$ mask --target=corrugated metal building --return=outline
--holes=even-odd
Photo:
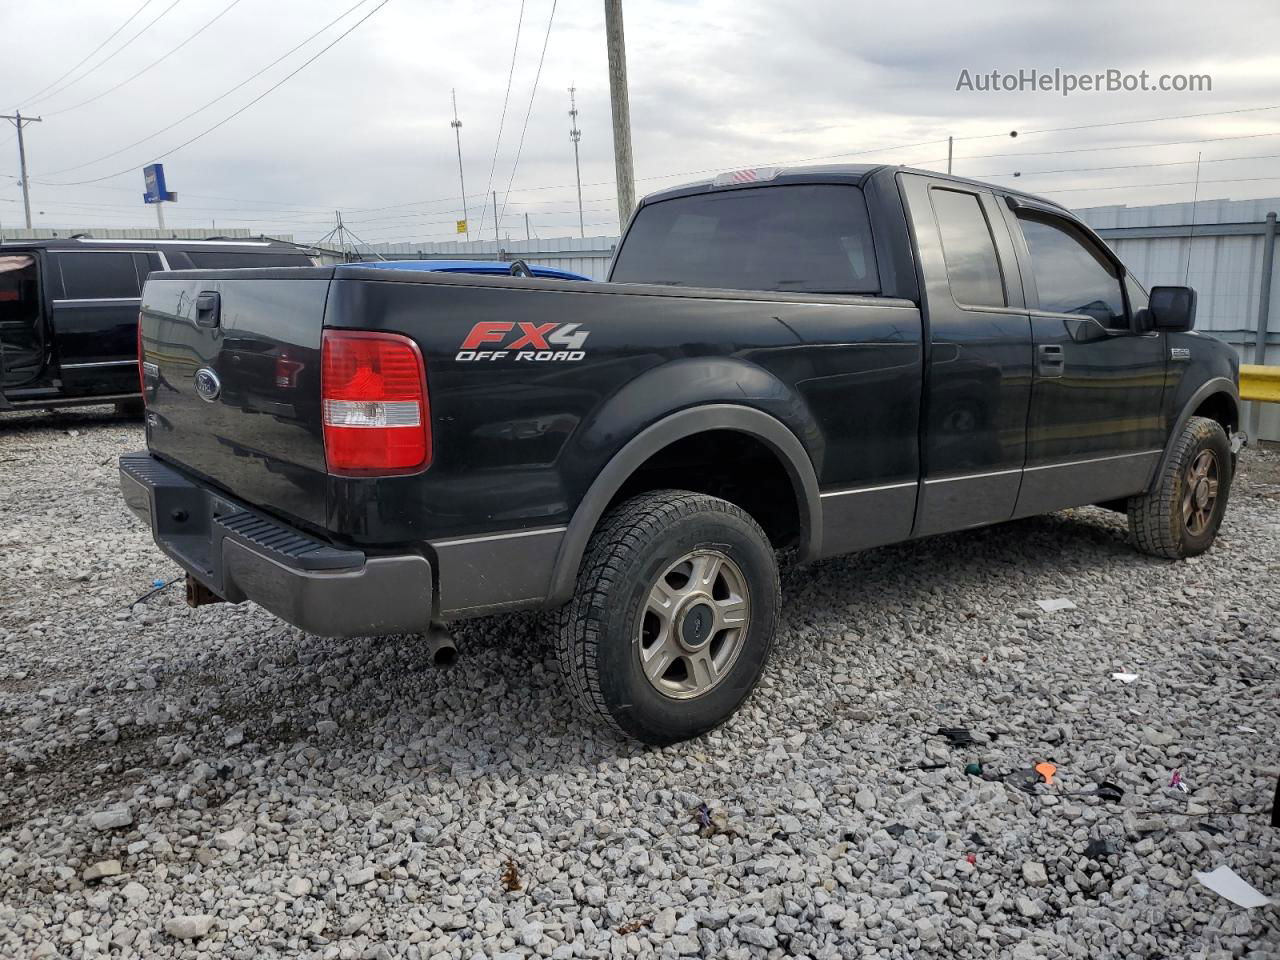
[[[1246,363],[1254,363],[1258,332],[1267,213],[1280,211],[1280,197],[1237,201],[1217,199],[1134,207],[1115,205],[1080,209],[1075,212],[1098,231],[1145,286],[1186,283],[1198,290],[1197,328],[1233,345]],[[1265,362],[1280,365],[1280,280],[1277,262],[1271,264],[1273,295],[1266,320]],[[1280,404],[1259,404],[1257,426],[1251,422],[1254,411],[1247,411],[1244,422],[1259,438],[1280,442]]]

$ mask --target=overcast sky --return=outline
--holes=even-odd
[[[272,93],[163,161],[179,202],[165,207],[168,226],[243,227],[314,241],[332,227],[334,208],[367,241],[452,239],[461,208],[449,89],[457,89],[472,236],[493,236],[493,210],[481,211],[486,190],[498,190],[502,234],[523,238],[525,212],[540,237],[576,235],[577,219],[567,87],[577,84],[587,235],[617,232],[603,9],[600,0],[559,0],[548,37],[552,0],[520,0],[310,0],[153,0],[82,66],[60,79],[141,7],[143,0],[0,0],[0,106],[45,118],[26,129],[36,226],[152,226],[155,212],[141,203],[143,166],[237,112],[377,7],[369,19]],[[1280,196],[1280,109],[1053,132],[1058,127],[1280,105],[1280,6],[1274,0],[1140,3],[974,1],[928,5],[819,0],[791,4],[746,0],[625,0],[637,194],[727,168],[835,156],[945,169],[946,136],[955,135],[955,172],[1019,186],[1077,207],[1190,200],[1200,152],[1200,199]],[[1020,69],[1210,74],[1212,92],[957,92],[959,77]],[[0,224],[21,224],[16,141],[10,124],[0,130]],[[549,40],[518,166],[515,162],[544,39]],[[501,143],[494,151],[519,22],[519,39]],[[227,92],[334,20],[334,24],[254,80]],[[112,91],[221,14],[220,18],[169,58]],[[226,93],[217,103],[155,136],[158,131]]]

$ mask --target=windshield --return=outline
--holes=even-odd
[[[610,279],[615,282],[649,283],[682,286],[807,293],[874,293],[880,289],[863,191],[851,185],[805,184],[731,190],[676,198],[645,205],[635,218],[617,255]]]

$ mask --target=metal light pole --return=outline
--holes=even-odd
[[[19,110],[15,110],[15,115],[0,115],[0,118],[13,122],[17,129],[17,138],[19,154],[21,180],[26,225],[27,229],[32,229],[31,209],[29,195],[29,189],[25,155],[24,126],[34,122],[43,122],[41,117],[23,118]]]
[[[583,209],[581,187],[579,148],[581,133],[577,125],[578,111],[576,107],[576,87],[572,86],[568,89],[571,101],[571,109],[569,113],[571,120],[571,128],[570,135],[574,150],[575,162],[575,170],[580,227],[580,237],[585,237],[585,229],[583,221]]]
[[[470,240],[469,221],[467,211],[465,187],[460,141],[460,131],[462,124],[457,115],[456,96],[456,90],[452,90],[454,118],[450,125],[454,129],[457,149],[462,206],[463,220],[466,225],[466,233],[468,241]]]
[[[612,114],[619,227],[624,229],[634,208],[634,176],[625,52],[625,44],[621,0],[604,0]]]

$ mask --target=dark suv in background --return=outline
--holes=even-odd
[[[289,243],[269,240],[135,240],[79,237],[64,239],[0,242],[0,410],[108,403],[141,413],[137,367],[137,322],[142,284],[152,271],[314,265],[312,258]]]

